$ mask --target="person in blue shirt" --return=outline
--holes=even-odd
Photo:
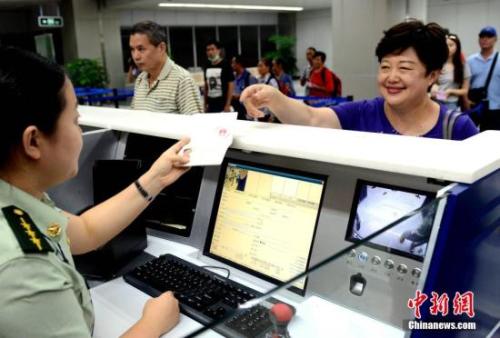
[[[293,79],[289,74],[285,73],[283,66],[283,60],[280,58],[275,58],[272,62],[272,68],[274,75],[278,82],[280,91],[287,96],[294,97],[296,94],[293,83]]]
[[[244,106],[240,102],[240,96],[244,89],[249,86],[257,83],[257,79],[245,68],[245,63],[243,58],[241,55],[237,55],[232,58],[231,62],[231,66],[234,72],[235,80],[235,84],[232,96],[231,106],[238,112],[238,119],[243,120],[247,120],[246,115],[246,110]]]
[[[479,43],[481,51],[470,56],[467,60],[467,62],[471,70],[470,88],[477,88],[485,86],[488,74],[492,65],[496,53],[494,48],[497,40],[497,32],[495,28],[491,26],[486,26],[479,32]],[[489,103],[489,107],[480,118],[480,126],[481,130],[495,129],[500,131],[500,60],[497,60],[487,91],[487,99]]]
[[[338,105],[332,108],[326,107],[318,108],[307,106],[303,102],[286,97],[277,90],[265,85],[256,85],[248,87],[242,94],[241,99],[247,107],[247,112],[253,116],[261,116],[260,107],[269,107],[283,123],[287,123],[381,133],[436,138],[445,138],[444,128],[443,124],[449,114],[446,108],[433,101],[427,91],[438,78],[442,67],[448,56],[445,31],[436,23],[425,24],[416,20],[396,24],[385,32],[376,49],[376,53],[379,63],[377,82],[381,97]],[[450,139],[462,140],[478,133],[477,128],[467,115],[460,115],[454,122]]]

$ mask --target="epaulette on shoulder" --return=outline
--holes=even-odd
[[[1,209],[7,221],[18,241],[20,246],[25,253],[47,253],[53,250],[44,237],[27,212],[15,206],[12,205]]]

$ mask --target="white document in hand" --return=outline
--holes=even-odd
[[[198,122],[203,122],[203,126],[199,126],[195,131],[190,134],[191,142],[182,148],[180,152],[182,155],[184,151],[189,151],[189,162],[185,165],[190,167],[199,166],[220,165],[224,159],[227,150],[233,141],[233,136],[228,127],[228,123],[223,123],[226,121],[235,120],[235,118],[226,116],[222,119],[218,119],[214,116],[211,118],[201,117]],[[209,114],[211,115],[220,115],[218,114]]]

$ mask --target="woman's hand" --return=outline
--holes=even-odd
[[[279,97],[280,93],[277,89],[271,86],[262,84],[256,84],[248,87],[243,91],[240,97],[240,101],[245,105],[248,115],[254,118],[264,117],[266,115],[259,108],[267,107],[277,98]]]
[[[174,182],[190,168],[184,167],[189,161],[189,156],[187,152],[181,154],[179,153],[182,148],[190,142],[189,138],[184,137],[159,156],[159,157],[153,164],[147,173],[160,183],[162,188],[167,186]]]

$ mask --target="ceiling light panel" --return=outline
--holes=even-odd
[[[226,4],[213,4],[191,3],[159,3],[158,6],[168,8],[182,8],[205,9],[221,9],[244,10],[271,11],[292,11],[297,12],[303,10],[303,7],[281,6],[270,6],[248,5]]]

